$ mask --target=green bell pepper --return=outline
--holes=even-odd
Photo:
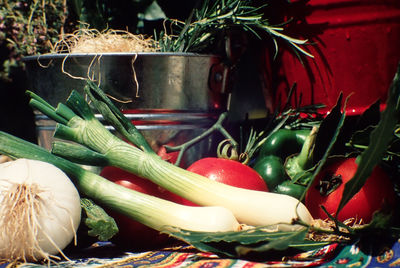
[[[313,163],[312,158],[315,141],[317,130],[316,126],[309,134],[303,144],[300,153],[296,155],[289,156],[286,160],[284,164],[285,171],[289,178],[284,184],[277,186],[277,192],[287,194],[295,197],[300,200],[304,197],[304,193],[306,190],[311,177],[312,177],[312,172],[310,172]]]
[[[266,183],[270,191],[274,191],[277,185],[281,184],[282,182],[286,180],[284,167],[282,159],[280,157],[273,155],[267,155],[261,157],[257,159],[257,161],[253,167],[254,170],[259,173]]]
[[[260,151],[253,168],[259,173],[266,183],[270,191],[275,191],[278,185],[286,181],[287,177],[285,169],[285,164],[286,158],[299,152],[310,132],[310,130],[303,129],[299,130],[279,129],[267,138],[260,149]]]
[[[275,193],[290,195],[300,200],[302,198],[303,194],[306,189],[306,186],[299,184],[293,182],[289,180],[287,180],[276,186]]]
[[[284,160],[290,155],[298,153],[301,149],[307,137],[310,133],[310,130],[306,129],[295,130],[285,129],[279,129],[273,133],[265,141],[260,149],[259,156],[273,155],[278,156]]]

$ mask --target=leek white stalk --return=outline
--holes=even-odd
[[[73,240],[80,222],[81,214],[80,198],[77,190],[66,174],[55,166],[42,161],[23,159],[0,164],[0,258],[7,260],[35,261],[44,259],[48,260],[56,254],[62,254],[62,250]]]
[[[114,145],[109,147],[106,154],[111,164],[132,172],[140,176],[151,180],[162,187],[195,203],[204,206],[222,206],[232,211],[239,223],[255,226],[260,226],[280,224],[290,224],[298,220],[308,224],[312,223],[313,219],[310,213],[303,203],[291,196],[281,194],[243,189],[231,186],[211,180],[203,176],[185,170],[151,155],[145,153],[130,145],[123,142],[116,141]]]
[[[220,206],[229,209],[240,223],[253,226],[260,226],[280,224],[291,224],[298,220],[310,225],[313,219],[307,208],[297,199],[287,195],[243,189],[220,183],[181,168],[161,159],[157,155],[146,152],[124,141],[113,134],[108,130],[93,116],[88,115],[86,119],[76,116],[72,117],[66,125],[57,124],[55,136],[62,139],[69,139],[84,145],[101,154],[109,164],[123,169],[150,180],[162,187],[193,202],[203,206]],[[53,153],[65,153],[53,146]]]
[[[59,104],[57,109],[53,108],[41,98],[33,94],[30,104],[58,122],[54,137],[66,140],[70,140],[83,145],[81,149],[64,151],[58,150],[53,144],[53,153],[77,161],[90,162],[94,160],[98,163],[116,166],[152,181],[162,187],[200,205],[207,206],[220,206],[231,210],[239,223],[256,226],[260,226],[280,224],[291,224],[297,221],[301,221],[306,224],[311,224],[313,220],[311,215],[303,203],[296,199],[285,195],[241,189],[216,182],[178,167],[163,160],[154,153],[145,152],[143,143],[137,138],[142,136],[131,123],[92,82],[85,89],[98,110],[115,125],[120,132],[137,146],[129,144],[107,130],[95,116],[91,108],[83,97],[77,91],[72,91],[65,105]],[[84,151],[88,148],[92,149],[87,156]]]
[[[116,184],[92,173],[88,174],[88,181],[81,183],[80,189],[90,196],[113,210],[128,216],[133,219],[156,230],[161,231],[167,228],[174,227],[185,230],[204,232],[221,232],[236,231],[240,230],[240,225],[230,210],[223,207],[214,206],[198,207],[185,206],[169,201],[132,190]],[[132,238],[135,239],[135,234],[132,234]]]
[[[110,181],[75,164],[63,158],[58,157],[50,153],[45,149],[36,145],[0,131],[0,152],[4,153],[14,158],[19,158],[23,157],[32,158],[50,163],[61,169],[72,178],[76,188],[87,196],[117,212],[121,213],[156,230],[161,231],[169,227],[176,227],[184,230],[210,232],[215,232],[236,231],[240,229],[240,225],[232,213],[227,209],[223,207],[212,206],[208,207],[194,207],[181,205],[136,191],[127,188]],[[131,234],[134,240],[135,234]]]
[[[290,224],[297,220],[302,221],[307,224],[311,224],[313,219],[307,208],[297,199],[287,195],[243,189],[231,186],[211,180],[205,177],[183,169],[163,160],[156,155],[145,152],[134,146],[122,140],[110,132],[95,118],[88,120],[83,120],[77,116],[69,120],[68,127],[61,125],[57,125],[55,134],[60,138],[70,138],[73,134],[73,140],[85,145],[102,154],[107,160],[109,164],[123,169],[150,180],[162,187],[193,202],[203,206],[221,206],[229,209],[240,223],[253,226],[260,226],[280,224]],[[58,153],[62,150],[57,150],[55,142],[53,152]]]

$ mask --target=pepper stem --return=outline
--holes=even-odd
[[[297,163],[300,168],[304,170],[311,168],[313,158],[313,154],[315,143],[316,138],[318,130],[318,127],[314,126],[309,134],[306,139],[298,156],[295,157]]]
[[[316,138],[318,130],[318,127],[314,126],[309,134],[306,139],[299,154],[294,156],[288,157],[285,163],[285,169],[287,174],[291,179],[292,181],[306,184],[309,176],[307,170],[311,168],[313,163],[313,154],[315,143]]]

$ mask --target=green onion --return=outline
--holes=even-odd
[[[123,187],[85,169],[80,166],[65,159],[52,154],[42,147],[0,131],[0,152],[15,159],[20,158],[24,158],[43,161],[52,164],[65,172],[73,181],[78,190],[85,195],[117,212],[124,214],[154,229],[161,231],[166,228],[173,227],[186,230],[210,232],[229,231],[238,231],[239,225],[235,218],[230,211],[222,207],[195,207],[185,206],[145,194]]]
[[[285,195],[237,188],[220,183],[178,167],[163,160],[155,154],[146,152],[140,149],[142,145],[133,146],[119,138],[104,127],[94,115],[89,106],[81,95],[74,90],[66,101],[67,106],[77,114],[65,124],[60,120],[56,128],[55,137],[76,142],[83,145],[101,155],[102,161],[148,179],[168,190],[202,206],[219,206],[231,210],[240,223],[255,226],[269,225],[299,221],[310,224],[312,217],[306,207],[295,198]],[[66,154],[66,150],[58,150],[56,145],[53,149],[53,153],[72,160],[84,160],[90,164],[90,159],[74,159],[74,154]],[[95,94],[87,94],[92,98],[96,98],[102,92],[96,85],[90,84],[85,89],[87,93],[94,91]],[[55,120],[59,117],[66,117],[60,109],[55,109],[55,113],[46,114]],[[106,103],[98,99],[94,99],[93,104]],[[102,109],[101,113],[106,113],[108,109]],[[45,113],[46,109],[40,110]]]

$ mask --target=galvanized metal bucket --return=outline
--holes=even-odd
[[[219,114],[226,108],[226,69],[217,56],[186,53],[106,53],[102,54],[51,54],[39,56],[32,56],[24,58],[30,90],[35,92],[55,107],[60,102],[64,102],[73,89],[82,93],[87,79],[95,80],[127,117],[131,119],[156,151],[164,144],[179,145],[199,135],[214,123]],[[50,148],[53,137],[55,123],[37,112],[34,119],[37,127],[39,145]],[[188,165],[198,159],[212,154],[213,147],[212,140],[214,136],[201,142],[190,149],[184,156],[184,165]]]

